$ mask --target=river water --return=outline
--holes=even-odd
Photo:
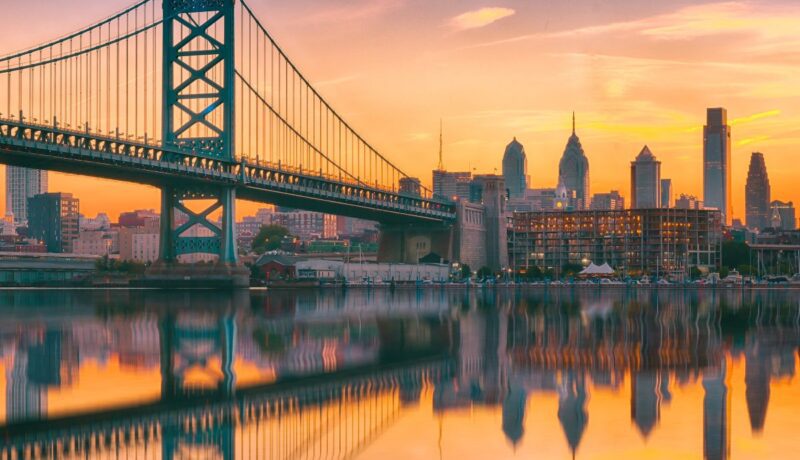
[[[718,290],[447,290],[433,288],[421,290],[196,291],[100,290],[0,290],[0,459],[36,458],[207,459],[528,459],[759,459],[796,458],[800,386],[796,377],[800,334],[800,296],[797,292]]]

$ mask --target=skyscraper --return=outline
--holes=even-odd
[[[673,205],[673,193],[672,183],[671,179],[661,179],[661,208],[671,208]]]
[[[47,193],[36,195],[28,200],[29,216],[29,235],[45,243],[49,252],[64,253],[72,252],[73,241],[79,237],[79,200],[68,193]]]
[[[503,174],[510,198],[518,198],[524,196],[526,190],[528,186],[527,165],[527,160],[523,145],[514,138],[506,147],[503,159],[502,166]]]
[[[572,129],[572,134],[569,139],[559,164],[559,177],[568,191],[573,192],[575,197],[571,207],[578,210],[589,209],[590,201],[589,162],[584,152],[579,139],[575,131],[575,117],[573,112]]]
[[[48,184],[48,176],[47,171],[11,166],[6,166],[6,212],[13,212],[15,223],[22,223],[26,222],[28,218],[27,207],[27,199],[39,194],[47,192]]]
[[[645,145],[636,158],[631,164],[631,206],[635,209],[645,209],[660,208],[662,199],[661,194],[661,185],[660,170],[661,164],[646,145]]]
[[[704,166],[703,170],[704,184],[704,206],[719,209],[725,224],[730,224],[732,217],[731,188],[731,147],[730,128],[727,122],[727,111],[723,108],[708,108],[707,113],[707,122],[704,128]]]
[[[751,156],[745,190],[746,210],[746,226],[751,229],[763,229],[770,227],[770,213],[771,191],[768,175],[763,154],[758,152],[753,152]]]

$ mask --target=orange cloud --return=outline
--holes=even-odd
[[[480,9],[463,13],[451,19],[450,26],[457,30],[465,30],[479,28],[487,26],[495,22],[515,14],[515,10],[509,8],[497,7],[486,7]]]
[[[730,121],[730,125],[737,125],[747,123],[766,118],[777,116],[781,114],[781,110],[772,110],[758,113],[744,117],[736,118]]]

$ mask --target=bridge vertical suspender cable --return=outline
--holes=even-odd
[[[266,181],[295,188],[285,194],[303,190],[323,201],[334,195],[364,209],[387,209],[401,202],[420,208],[438,206],[427,188],[407,200],[407,193],[398,193],[400,179],[408,176],[362,137],[322,96],[277,44],[244,1],[220,0],[227,10],[216,9],[214,2],[143,0],[99,22],[42,45],[0,57],[0,126],[13,126],[24,130],[48,128],[47,141],[78,149],[102,148],[104,153],[143,155],[142,144],[159,148],[145,153],[155,160],[197,165],[216,175],[235,174],[230,187],[243,188],[252,181]],[[178,12],[165,17],[166,7],[176,6]],[[224,28],[219,15],[224,15],[230,26]],[[239,58],[235,66],[222,66]],[[168,31],[172,44],[163,40]]]

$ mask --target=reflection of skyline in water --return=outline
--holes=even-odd
[[[472,407],[495,407],[503,414],[497,428],[515,449],[530,435],[525,429],[531,395],[554,395],[559,409],[551,416],[563,434],[562,440],[578,458],[590,423],[589,402],[594,391],[628,389],[630,427],[646,440],[661,429],[662,408],[671,404],[681,388],[702,387],[703,453],[709,460],[731,457],[731,410],[746,410],[753,435],[769,429],[770,388],[774,381],[793,377],[800,339],[797,298],[773,293],[682,292],[623,294],[561,291],[549,295],[428,291],[293,292],[235,296],[179,293],[91,292],[70,294],[67,299],[34,293],[0,297],[9,312],[0,329],[5,380],[5,421],[18,433],[43,427],[34,420],[69,414],[52,410],[48,399],[82,386],[80,369],[91,364],[101,370],[115,367],[153,376],[157,389],[138,405],[156,410],[196,404],[200,399],[220,401],[218,420],[194,408],[191,417],[174,427],[172,439],[159,433],[150,442],[166,450],[198,457],[198,446],[241,458],[261,458],[233,452],[229,437],[237,430],[258,440],[268,425],[276,432],[269,436],[300,436],[284,430],[302,430],[306,441],[270,452],[273,458],[306,457],[305,445],[326,450],[337,436],[347,438],[335,415],[359,406],[349,419],[358,428],[358,442],[340,446],[340,451],[353,453],[380,438],[379,434],[407,409],[426,399],[427,388],[432,391],[431,410],[444,415]],[[258,396],[275,382],[299,382],[332,374],[337,380],[333,391],[324,380],[309,383],[302,398],[286,385],[284,395]],[[199,423],[219,426],[188,443],[184,435]],[[731,380],[731,359],[745,364],[743,381]],[[731,409],[732,384],[745,387],[742,404]],[[107,412],[113,405],[87,402],[82,411]],[[242,397],[264,400],[244,410]],[[44,429],[39,440],[44,445],[54,440]],[[413,367],[418,360],[432,360],[423,368]],[[236,397],[235,411],[223,401]],[[364,407],[384,408],[374,414]]]

